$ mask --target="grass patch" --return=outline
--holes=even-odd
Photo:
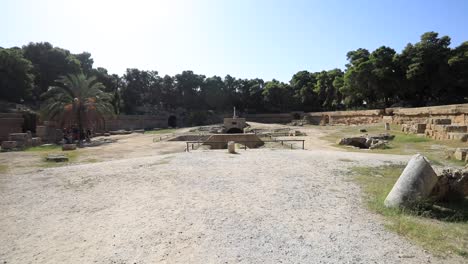
[[[159,129],[161,130],[156,130],[146,131],[143,133],[148,134],[166,134],[173,133],[177,130],[175,129]]]
[[[452,165],[461,166],[465,164],[465,162],[446,158],[446,150],[464,146],[465,144],[468,148],[468,144],[456,141],[437,141],[421,135],[407,134],[400,131],[401,126],[395,125],[391,126],[392,130],[388,131],[384,130],[383,125],[379,124],[374,125],[352,126],[344,126],[324,127],[324,130],[329,130],[328,135],[322,138],[335,144],[335,146],[342,148],[348,151],[379,153],[406,155],[413,155],[417,153],[420,153],[425,156],[435,165]],[[352,148],[336,144],[337,140],[344,137],[357,136],[365,134],[371,134],[390,133],[396,136],[393,140],[389,141],[388,148],[384,149],[364,150]],[[363,133],[358,131],[362,128],[366,129],[369,132]]]
[[[62,147],[60,145],[56,145],[53,144],[49,145],[45,145],[27,148],[25,151],[30,152],[36,152],[53,151],[57,151],[61,150]]]
[[[415,242],[438,256],[449,256],[455,254],[468,259],[468,200],[457,204],[449,203],[424,204],[410,210],[392,209],[386,208],[383,203],[386,197],[404,168],[404,165],[385,165],[378,167],[357,167],[353,168],[354,179],[363,189],[365,196],[365,200],[369,208],[373,211],[383,215],[386,221],[385,226],[389,229]]]

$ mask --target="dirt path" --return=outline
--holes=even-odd
[[[375,216],[362,209],[358,187],[347,179],[346,168],[353,165],[378,165],[385,161],[398,162],[407,160],[404,156],[362,154],[327,151],[277,150],[244,150],[237,155],[230,155],[222,151],[199,151],[120,160],[50,169],[35,173],[2,177],[0,184],[1,197],[0,202],[0,262],[13,263],[253,263],[420,263],[439,261],[396,235],[385,231]]]
[[[381,155],[338,151],[320,138],[328,132],[312,127],[295,128],[306,133],[306,150],[261,149],[241,151],[236,155],[229,155],[222,150],[184,152],[184,142],[165,142],[153,143],[153,138],[159,136],[137,134],[113,137],[119,142],[99,147],[79,150],[79,161],[94,159],[95,163],[43,169],[32,166],[16,169],[0,176],[0,263],[272,263],[447,263],[431,256],[402,238],[385,230],[379,218],[363,208],[358,187],[349,180],[348,170],[349,166],[366,165],[378,166],[386,162],[406,162],[407,156]],[[39,158],[33,153],[0,153],[0,160],[12,166],[29,161],[35,164]],[[284,127],[280,125],[253,124],[257,127],[271,128]],[[458,259],[453,259],[449,262],[457,263]]]

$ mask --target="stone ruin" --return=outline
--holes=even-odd
[[[384,134],[374,135],[368,135],[352,137],[346,137],[339,140],[338,140],[337,144],[350,146],[362,149],[383,149],[388,147],[387,145],[389,140],[393,140],[395,136],[387,133],[382,133]]]
[[[428,201],[447,201],[462,200],[468,196],[468,169],[460,170],[444,170],[441,175],[437,175],[425,157],[419,154],[413,156],[407,165],[385,200],[384,203],[386,207],[394,208],[403,207],[410,207],[416,203]]]
[[[430,138],[437,140],[457,140],[463,142],[468,142],[468,125],[453,124],[451,119],[446,118],[442,119],[436,118],[429,118],[426,123],[420,123],[402,124],[402,132],[414,134],[422,134]]]
[[[1,146],[1,150],[4,151],[8,151],[23,150],[29,147],[31,147],[38,146],[42,144],[42,142],[41,138],[37,137],[32,137],[32,135],[30,131],[26,132],[28,133],[13,133],[9,134],[8,140],[4,141],[2,141]]]

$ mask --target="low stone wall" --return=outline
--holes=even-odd
[[[247,122],[251,122],[270,123],[278,123],[283,124],[290,123],[294,118],[294,114],[292,113],[280,113],[276,114],[249,114],[245,115]]]
[[[348,111],[340,111],[322,112],[318,112],[308,113],[304,114],[304,118],[308,123],[316,125],[341,125],[364,124],[377,123],[382,122],[382,118],[384,111],[376,109],[378,110],[370,110]]]
[[[24,122],[24,119],[21,114],[13,113],[0,113],[0,142],[3,141],[7,141],[9,137],[9,134],[14,133],[21,133]]]
[[[457,124],[464,125],[468,124],[468,104],[458,104],[454,105],[448,105],[428,107],[408,108],[389,108],[385,109],[385,113],[392,116],[392,123],[400,124],[427,123],[431,118],[442,119],[450,119],[452,122],[452,124]]]
[[[116,130],[130,130],[150,128],[168,128],[168,120],[170,115],[119,115],[112,118],[106,119],[103,127],[96,128],[99,130],[105,130],[109,131]]]
[[[209,137],[202,145],[209,145],[213,149],[223,149],[227,148],[228,141],[232,141],[245,145],[249,148],[256,148],[264,145],[264,143],[257,135],[253,134],[214,134]]]

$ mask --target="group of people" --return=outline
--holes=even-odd
[[[63,139],[65,144],[72,144],[76,142],[82,143],[83,141],[90,142],[92,134],[90,129],[89,128],[85,130],[83,129],[80,130],[78,127],[74,126],[66,128],[63,128],[62,133],[63,131]]]

